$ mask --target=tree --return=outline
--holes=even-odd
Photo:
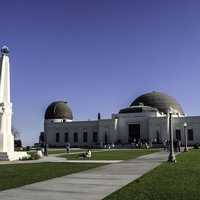
[[[13,135],[15,140],[21,139],[20,138],[20,132],[14,127],[12,127],[11,131]]]

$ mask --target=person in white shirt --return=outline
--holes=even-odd
[[[88,148],[87,154],[86,152],[86,157],[90,159],[92,155],[91,156],[91,152]]]

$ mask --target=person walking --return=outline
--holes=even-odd
[[[163,142],[163,147],[165,152],[167,149],[167,141],[166,138]]]
[[[178,152],[181,152],[181,140],[177,140],[177,148]]]
[[[70,144],[68,142],[66,145],[66,152],[69,153],[70,151]]]
[[[45,143],[44,148],[44,156],[48,156],[48,144]]]

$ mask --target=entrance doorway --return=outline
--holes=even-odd
[[[140,138],[140,124],[129,124],[129,143],[130,143],[134,142],[134,138],[135,139],[137,143]]]

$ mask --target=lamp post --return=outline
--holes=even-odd
[[[186,131],[187,125],[186,121],[184,124],[184,131],[185,139],[185,143],[184,152],[187,152],[188,151],[187,142],[187,132]]]
[[[168,161],[170,162],[174,162],[175,164],[176,160],[174,152],[173,136],[172,123],[172,115],[173,113],[171,109],[169,112],[169,129],[170,143],[170,152],[168,157]]]

